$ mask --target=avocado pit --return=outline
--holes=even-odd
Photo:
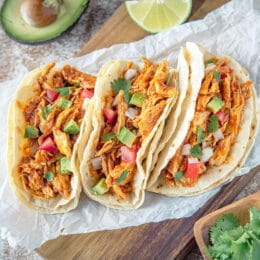
[[[44,27],[49,25],[54,22],[57,18],[59,13],[60,6],[62,1],[60,0],[24,0],[21,4],[20,9],[20,13],[24,21],[28,24],[34,27]]]

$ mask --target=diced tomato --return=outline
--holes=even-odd
[[[52,101],[55,101],[58,97],[59,95],[60,94],[55,91],[48,89],[47,90],[46,94],[48,98]]]
[[[200,169],[200,162],[196,162],[198,163],[187,163],[187,167],[185,173],[185,177],[189,178],[193,180],[196,180],[198,176]]]
[[[223,67],[222,65],[219,69],[219,72],[222,73],[231,73],[232,71],[232,70],[229,66],[225,65]]]
[[[92,98],[94,94],[93,91],[92,91],[88,89],[83,89],[80,93],[80,97],[83,98],[87,98],[91,99]]]
[[[220,111],[215,114],[218,116],[220,124],[223,125],[227,118],[227,116],[225,112],[221,111]]]
[[[117,112],[109,108],[104,108],[103,111],[104,115],[107,120],[108,123],[112,125],[116,122],[117,114]]]
[[[39,150],[44,150],[49,152],[53,152],[57,151],[57,149],[56,145],[51,136],[50,136],[48,137],[47,137],[39,147]]]
[[[222,79],[224,79],[228,76],[224,73],[222,73],[220,77]]]
[[[136,158],[138,149],[137,145],[134,145],[130,148],[126,146],[122,146],[121,149],[121,155],[122,161],[124,161],[130,163],[134,163],[136,162]]]

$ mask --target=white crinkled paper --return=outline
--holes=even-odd
[[[220,189],[218,188],[201,195],[188,198],[170,198],[154,194],[147,193],[144,205],[140,209],[131,211],[122,211],[110,209],[90,200],[82,194],[78,208],[66,214],[54,215],[43,215],[26,208],[16,198],[8,182],[7,163],[7,116],[8,106],[17,86],[24,76],[24,70],[14,80],[5,82],[0,84],[1,91],[0,96],[0,124],[2,128],[0,139],[0,163],[1,167],[0,180],[0,233],[2,238],[8,239],[11,246],[21,245],[33,250],[47,240],[52,239],[60,235],[82,233],[107,229],[115,229],[130,226],[136,226],[144,223],[161,221],[165,219],[187,217],[193,214],[211,197]],[[193,22],[178,26],[168,31],[148,37],[140,41],[127,44],[116,45],[109,48],[96,51],[82,57],[58,63],[58,66],[68,63],[88,72],[96,73],[102,65],[112,59],[125,59],[140,61],[140,56],[145,56],[153,60],[158,61],[166,58],[172,66],[176,66],[179,48],[187,41],[193,41],[204,46],[213,53],[230,55],[243,65],[250,73],[256,87],[259,101],[260,93],[260,4],[256,1],[238,0],[230,3],[211,13],[203,20]],[[244,166],[237,175],[246,174],[250,169],[260,164],[260,134],[258,134],[255,146]]]

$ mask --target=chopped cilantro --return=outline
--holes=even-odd
[[[206,60],[205,65],[210,64],[215,64],[214,60],[211,59],[207,61]]]
[[[257,207],[250,208],[250,222],[244,226],[239,226],[237,218],[232,214],[226,214],[216,220],[215,226],[210,227],[210,239],[211,245],[205,249],[209,256],[214,259],[249,259],[256,260],[260,259],[260,211]]]
[[[54,175],[52,171],[47,171],[46,173],[45,171],[44,178],[49,181],[54,181]]]
[[[196,158],[200,157],[204,154],[203,153],[199,144],[198,144],[194,146],[190,149],[190,151],[191,155]]]
[[[205,137],[205,133],[203,132],[203,128],[199,126],[197,132],[197,141],[199,145]]]
[[[52,108],[51,104],[50,104],[46,106],[41,108],[41,114],[43,119],[46,120],[48,116],[52,110]]]
[[[70,90],[69,87],[65,87],[61,88],[57,88],[54,90],[62,96],[68,96],[70,94]]]
[[[174,175],[175,182],[176,181],[180,181],[184,175],[184,172],[182,171],[177,171]]]
[[[220,82],[221,81],[221,77],[219,72],[215,71],[213,71],[213,75],[217,82]]]
[[[125,91],[124,92],[124,98],[126,103],[129,104],[131,97],[132,96],[129,91],[131,87],[131,83],[130,80],[120,78],[116,80],[115,79],[112,83],[111,81],[111,86],[112,90],[116,92],[117,93],[121,90]]]
[[[214,115],[210,117],[208,125],[208,131],[211,133],[213,133],[217,131],[219,127],[219,123],[218,121],[219,119],[217,115]]]
[[[102,139],[102,140],[104,143],[109,141],[115,138],[117,136],[112,132],[107,133],[103,134]]]
[[[121,174],[120,176],[116,181],[117,184],[119,184],[126,179],[127,173],[128,175],[128,170],[124,170]]]

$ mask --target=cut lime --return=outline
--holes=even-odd
[[[192,0],[141,0],[139,1],[125,1],[126,8],[130,17],[141,27],[148,32],[155,33],[168,29],[173,26],[185,22],[190,14],[192,7]]]

